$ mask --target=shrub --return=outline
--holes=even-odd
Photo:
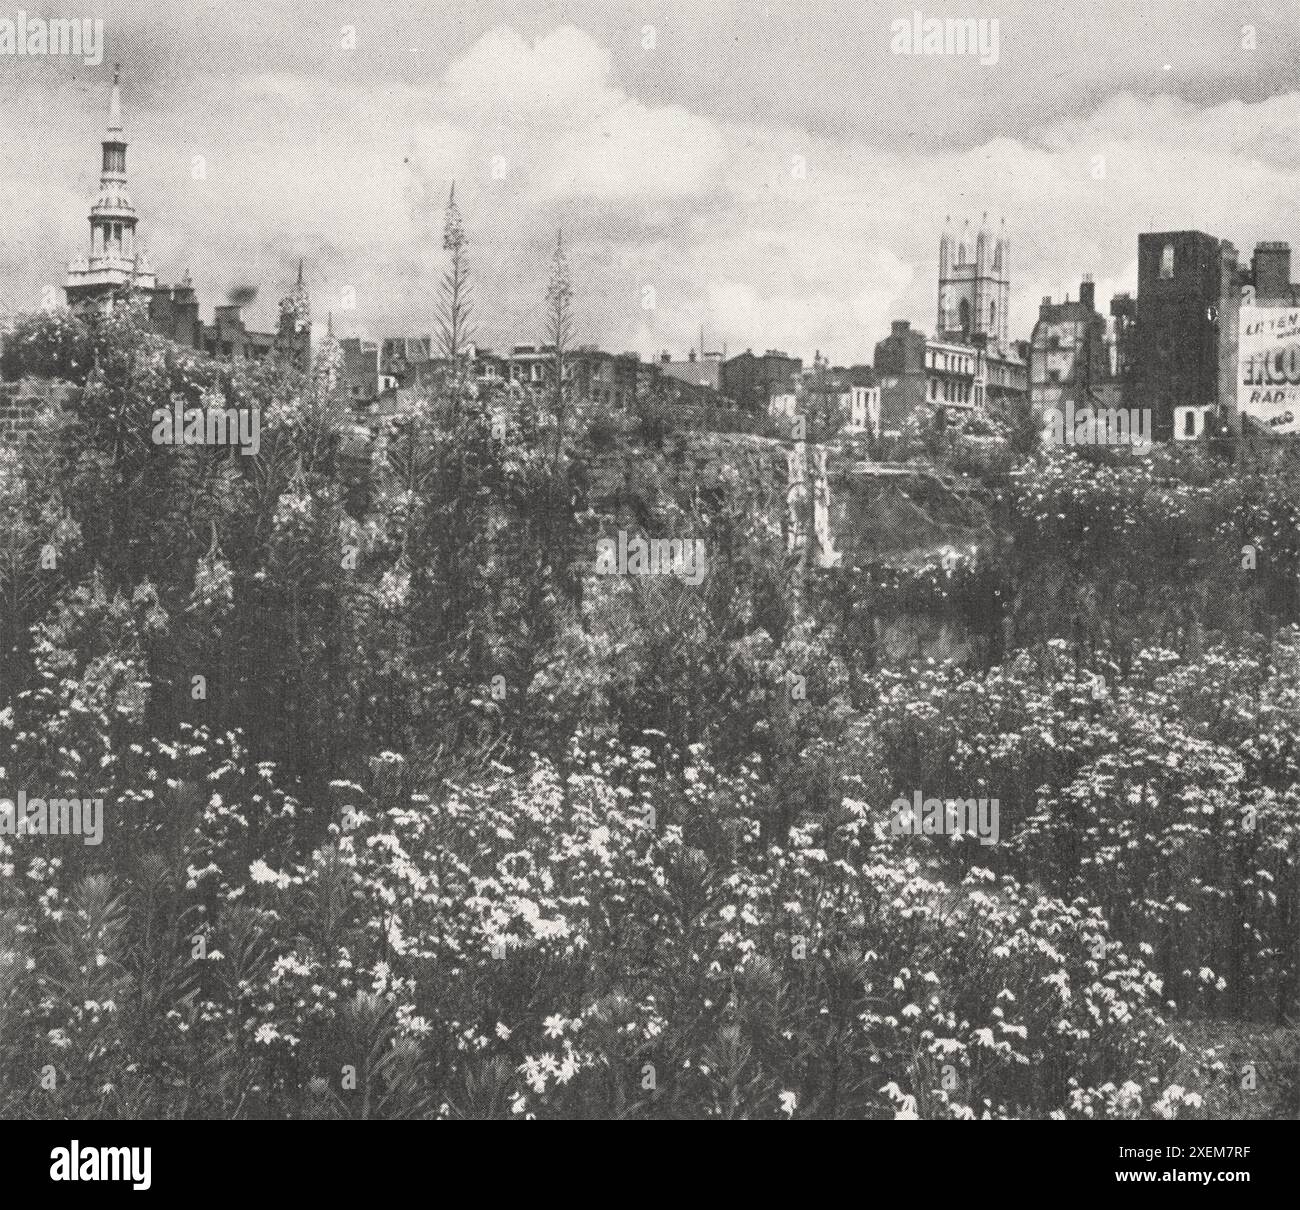
[[[91,334],[86,324],[65,308],[20,315],[3,337],[3,352],[0,356],[0,375],[10,382],[27,376],[58,379],[77,384],[83,383],[90,371],[92,360]]]

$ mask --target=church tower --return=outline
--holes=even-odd
[[[955,245],[947,220],[940,244],[939,297],[937,335],[943,341],[970,344],[980,338],[990,346],[1001,347],[1007,344],[1007,308],[1009,300],[1009,241],[1005,232],[1005,220],[995,241],[985,212],[978,232],[972,241],[968,221],[964,226],[960,240]]]
[[[944,285],[950,278],[956,256],[956,244],[951,225],[951,216],[946,216],[940,244],[939,265],[939,278],[940,286],[936,332],[943,332],[952,325],[948,312],[951,296],[945,297]]]
[[[90,256],[80,256],[69,263],[65,289],[69,307],[78,312],[111,310],[114,298],[129,289],[144,293],[147,298],[156,289],[156,280],[143,248],[136,239],[137,214],[126,189],[126,142],[123,134],[119,80],[119,69],[115,67],[108,126],[102,145],[102,162],[99,190],[89,212],[90,238]]]

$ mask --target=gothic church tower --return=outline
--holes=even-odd
[[[938,309],[936,331],[939,340],[970,344],[979,336],[991,347],[1005,347],[1008,339],[1008,326],[1010,243],[1005,231],[1005,219],[995,241],[985,212],[978,234],[972,240],[969,222],[964,224],[960,239],[953,236],[950,219],[946,220],[940,243]]]

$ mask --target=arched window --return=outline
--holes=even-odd
[[[971,325],[971,308],[968,300],[962,298],[959,308],[959,323],[963,334],[969,334]]]
[[[996,331],[996,306],[995,302],[990,304],[989,322],[991,331]]]

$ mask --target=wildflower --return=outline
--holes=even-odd
[[[787,1117],[793,1117],[797,1103],[797,1097],[795,1092],[786,1090],[779,1094],[780,1107],[782,1112],[786,1113]]]
[[[254,882],[261,884],[279,884],[284,878],[284,886],[288,885],[287,877],[279,874],[272,870],[262,858],[258,858],[249,867],[250,875]]]

